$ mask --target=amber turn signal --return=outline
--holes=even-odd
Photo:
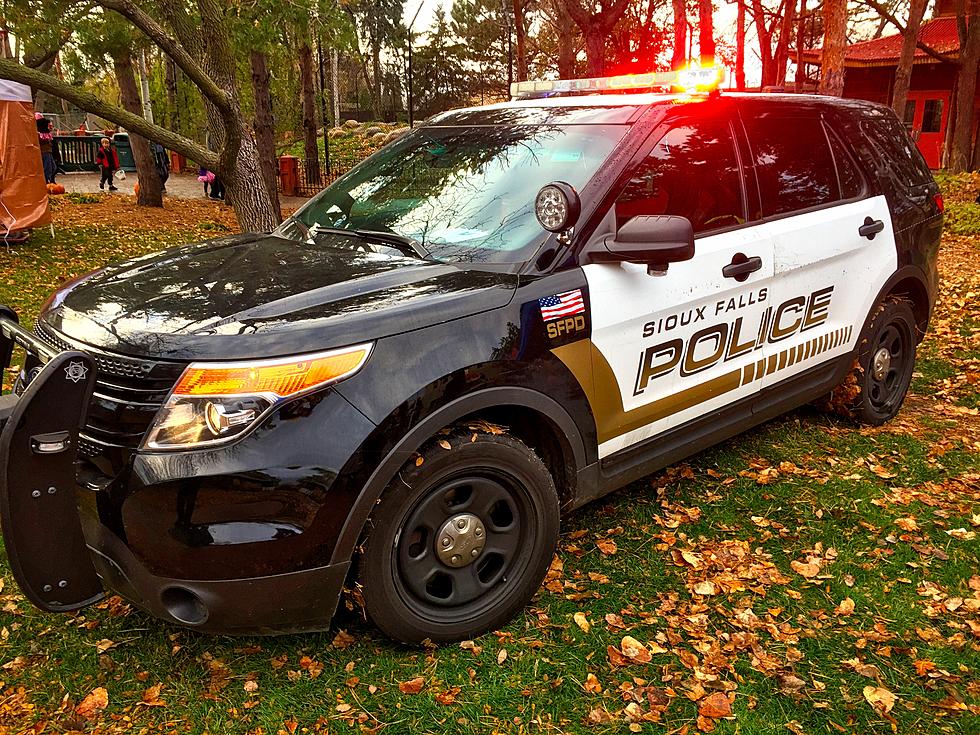
[[[176,396],[270,395],[285,398],[339,381],[357,372],[367,360],[371,349],[370,343],[347,348],[302,356],[245,363],[194,363],[186,369],[173,391]]]

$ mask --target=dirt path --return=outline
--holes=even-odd
[[[176,198],[191,199],[206,199],[203,189],[203,184],[192,174],[179,173],[171,175],[167,183],[167,196]],[[99,185],[100,175],[96,173],[83,172],[58,175],[57,181],[65,186],[67,192],[80,193],[100,193]],[[133,195],[137,178],[135,173],[128,173],[125,180],[115,182],[120,194]],[[295,197],[281,197],[281,203],[284,208],[294,210],[306,203],[307,198]]]

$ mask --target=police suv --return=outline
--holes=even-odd
[[[51,296],[31,329],[6,308],[0,320],[0,361],[8,366],[15,344],[27,355],[13,394],[0,399],[0,506],[9,564],[26,597],[45,610],[68,611],[93,603],[110,589],[164,620],[208,631],[266,633],[327,628],[344,587],[359,587],[368,616],[387,635],[405,642],[460,640],[504,625],[536,592],[554,555],[561,514],[848,383],[855,417],[875,425],[894,417],[903,402],[936,293],[943,200],[929,170],[892,110],[875,104],[817,96],[700,92],[657,94],[650,89],[683,81],[665,74],[516,85],[513,102],[444,113],[384,148],[321,193],[272,233],[226,237],[108,266],[67,284]]]

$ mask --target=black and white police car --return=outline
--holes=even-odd
[[[504,625],[536,592],[553,557],[562,513],[830,391],[856,374],[855,416],[874,425],[891,419],[902,405],[936,293],[943,200],[929,170],[892,110],[871,103],[804,95],[635,92],[684,80],[663,74],[516,84],[511,102],[441,114],[380,151],[322,192],[273,233],[226,237],[112,265],[71,282],[52,295],[29,331],[6,309],[0,322],[0,360],[9,365],[15,343],[27,349],[24,370],[13,395],[1,398],[0,507],[10,565],[25,595],[47,611],[77,610],[112,589],[162,619],[208,631],[266,633],[327,628],[344,585],[360,585],[367,613],[382,631],[401,641],[454,641]],[[704,87],[706,73],[693,70],[686,81]]]

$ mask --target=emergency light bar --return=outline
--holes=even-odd
[[[536,80],[513,83],[510,88],[511,97],[517,99],[527,99],[568,94],[582,94],[612,92],[621,92],[627,90],[644,90],[656,88],[678,89],[687,93],[709,93],[717,90],[724,74],[720,67],[693,67],[667,72],[655,72],[596,78],[558,80]]]

